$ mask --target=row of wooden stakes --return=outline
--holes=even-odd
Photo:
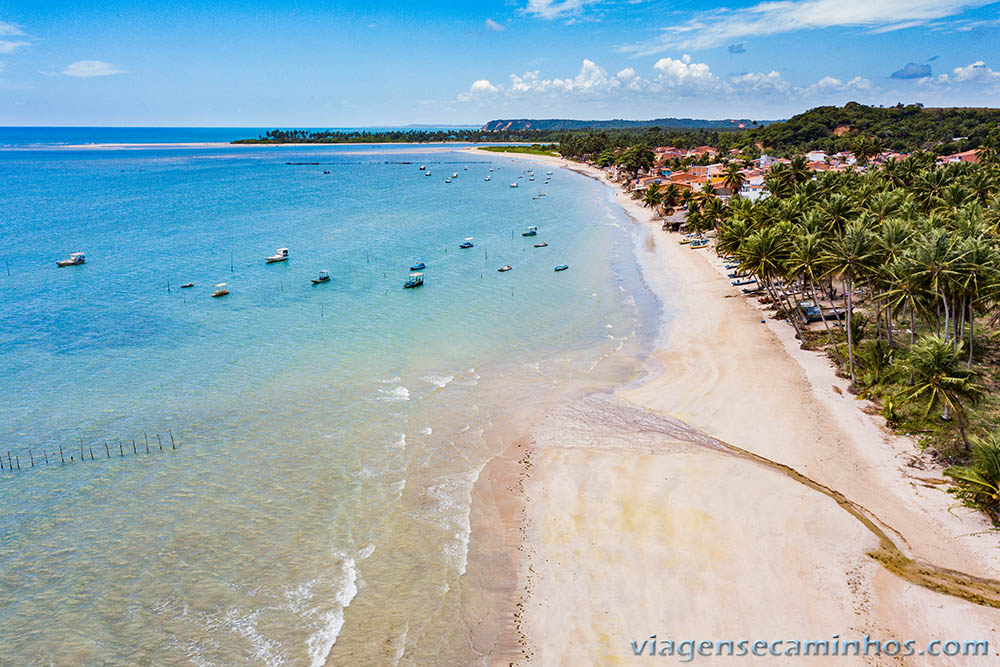
[[[8,450],[5,458],[0,452],[0,471],[7,472],[16,472],[24,470],[29,470],[38,466],[50,466],[50,453],[44,449],[38,457],[34,451],[28,448],[28,458],[22,468],[19,454],[14,455]],[[82,438],[79,447],[79,455],[77,455],[75,446],[69,452],[65,452],[61,444],[58,451],[58,464],[63,465],[71,463],[82,462],[88,460],[94,461],[99,459],[100,444],[98,447],[98,452],[95,457],[93,444],[85,447]],[[164,444],[159,434],[155,434],[156,441],[152,446],[153,450],[157,448],[160,452],[164,451]],[[121,440],[117,440],[119,458],[124,458],[128,450]],[[140,455],[141,448],[133,437],[131,441],[131,448],[133,456]],[[146,455],[152,453],[151,445],[148,434],[144,433],[144,446]],[[113,449],[106,440],[104,446],[106,458],[111,460]],[[178,448],[171,430],[168,430],[171,451]],[[56,463],[55,459],[57,452],[52,452],[53,464]]]

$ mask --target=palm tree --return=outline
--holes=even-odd
[[[743,184],[745,182],[745,178],[739,166],[736,162],[731,162],[726,165],[723,174],[722,185],[730,191],[734,196],[739,194]]]
[[[944,475],[953,479],[956,487],[950,490],[965,504],[985,511],[991,519],[995,526],[1000,526],[1000,434],[993,433],[983,438],[972,438],[972,464],[961,466],[951,466],[943,471]]]
[[[943,419],[949,420],[953,411],[960,435],[967,450],[971,448],[967,433],[967,418],[965,405],[977,401],[985,388],[976,382],[976,372],[961,367],[961,343],[953,346],[947,339],[931,334],[921,338],[911,350],[905,364],[915,384],[901,393],[901,398],[906,402],[919,400],[925,402],[925,408],[922,415],[925,420],[934,409],[944,409]]]
[[[822,308],[817,297],[815,285],[817,272],[821,271],[822,261],[824,253],[825,239],[821,233],[806,231],[796,237],[793,241],[787,269],[790,275],[799,277],[809,288],[810,297],[822,313]],[[823,320],[825,329],[837,360],[838,366],[843,369],[843,360],[837,347],[827,319],[824,315]]]
[[[827,275],[836,276],[843,282],[846,299],[846,309],[849,365],[852,384],[856,382],[852,328],[853,292],[855,281],[869,272],[872,255],[872,240],[870,231],[857,221],[847,226],[842,236],[836,237],[829,245],[824,257],[825,262],[828,266]]]
[[[788,177],[796,184],[804,183],[812,179],[813,173],[803,155],[793,157],[788,167]]]
[[[645,207],[651,208],[655,209],[659,207],[662,202],[663,198],[660,185],[656,183],[651,183],[646,189],[643,194],[642,200]]]

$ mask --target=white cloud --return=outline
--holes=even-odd
[[[924,24],[930,21],[960,14],[972,8],[993,4],[998,0],[770,0],[747,8],[735,9],[722,8],[698,13],[685,22],[664,27],[658,37],[650,41],[620,47],[620,51],[642,55],[650,55],[673,49],[705,49],[719,46],[745,38],[832,27],[862,27],[880,31],[898,30]]]
[[[618,87],[621,83],[617,78],[609,76],[605,70],[589,59],[583,59],[580,72],[574,78],[558,79],[541,79],[538,71],[528,72],[520,76],[515,74],[510,75],[511,83],[509,90],[510,94],[517,96],[532,93],[564,92],[579,95],[596,96]]]
[[[827,76],[802,90],[805,95],[827,95],[839,93],[853,93],[867,91],[873,88],[872,82],[868,79],[861,77],[856,77],[846,82],[834,77]]]
[[[599,3],[602,0],[529,0],[524,10],[527,14],[547,19],[554,19],[577,14],[586,6]]]
[[[694,62],[689,54],[679,58],[663,57],[654,64],[650,78],[643,78],[632,68],[624,68],[613,77],[593,61],[585,59],[578,74],[571,78],[543,78],[538,71],[510,75],[510,86],[495,85],[485,78],[474,82],[468,91],[457,96],[461,102],[496,102],[499,98],[516,99],[568,96],[577,100],[656,101],[698,98],[708,100],[738,100],[743,103],[764,98],[802,104],[805,99],[814,102],[818,99],[847,102],[846,95],[871,94],[878,92],[871,81],[862,77],[844,80],[829,75],[808,86],[799,86],[785,80],[779,72],[747,72],[723,77],[716,75],[706,63]]]
[[[497,22],[490,18],[485,19],[485,24],[488,29],[499,32],[505,30],[506,26]]]
[[[474,101],[479,101],[502,92],[502,87],[492,84],[488,79],[481,79],[474,82],[470,87],[468,91],[459,95],[457,100],[465,102]]]
[[[24,34],[20,28],[14,24],[4,21],[0,21],[0,35],[18,36]]]
[[[1000,84],[1000,73],[987,66],[984,61],[980,60],[967,65],[954,68],[950,74],[943,73],[935,77],[929,77],[916,83],[943,86],[951,86],[955,84],[977,84],[981,86],[988,84]]]
[[[125,73],[125,71],[110,63],[93,60],[76,61],[67,66],[63,73],[65,75],[78,78],[87,78],[108,76],[118,74]]]
[[[11,54],[19,49],[29,45],[31,43],[24,41],[8,41],[0,40],[0,54]]]
[[[685,54],[679,60],[667,57],[659,59],[652,67],[659,73],[652,85],[654,90],[666,89],[688,94],[714,91],[720,89],[722,83],[711,71],[709,66],[704,63],[693,63],[689,55]]]

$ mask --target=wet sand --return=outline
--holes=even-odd
[[[909,557],[984,578],[1000,579],[1000,541],[980,515],[957,507],[941,486],[924,481],[940,477],[940,470],[923,462],[915,468],[913,443],[888,432],[879,418],[866,414],[823,356],[800,350],[790,325],[772,320],[730,286],[713,251],[692,251],[650,221],[649,212],[623,194],[617,197],[639,225],[637,250],[646,281],[665,306],[660,336],[643,380],[610,396],[597,396],[551,410],[523,442],[486,467],[477,485],[474,536],[490,531],[495,548],[515,555],[514,561],[492,562],[506,584],[488,607],[467,611],[492,631],[481,652],[491,664],[616,664],[636,660],[630,641],[659,640],[822,640],[834,637],[915,640],[918,651],[931,639],[989,640],[996,656],[1000,611],[917,586],[893,574],[868,555],[879,545],[875,535],[831,498],[769,466],[713,448],[711,437],[791,468],[857,504]],[[812,661],[831,664],[964,664],[961,659],[871,657]],[[796,664],[801,658],[742,658],[750,664]],[[562,161],[526,156],[537,162],[567,167]],[[571,164],[571,168],[602,179],[600,172]]]

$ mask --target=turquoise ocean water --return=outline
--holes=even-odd
[[[463,663],[472,661],[459,599],[470,592],[465,581],[471,487],[483,465],[548,405],[590,388],[610,387],[631,377],[651,310],[635,266],[629,224],[602,186],[580,175],[502,156],[461,152],[456,147],[380,146],[268,147],[121,150],[40,148],[0,150],[0,450],[23,468],[0,473],[0,664],[324,664]],[[180,449],[145,454],[145,437],[170,432]],[[422,289],[401,289],[416,256],[428,263]],[[84,266],[57,269],[55,262],[78,250],[87,253]],[[266,265],[263,259],[279,247],[290,247],[290,262]],[[314,287],[309,280],[328,269],[333,281]],[[213,300],[214,285],[224,281],[231,295]],[[538,238],[520,236],[526,225],[538,225]],[[475,249],[457,248],[464,237],[474,237]],[[73,463],[58,464],[58,446]]]

